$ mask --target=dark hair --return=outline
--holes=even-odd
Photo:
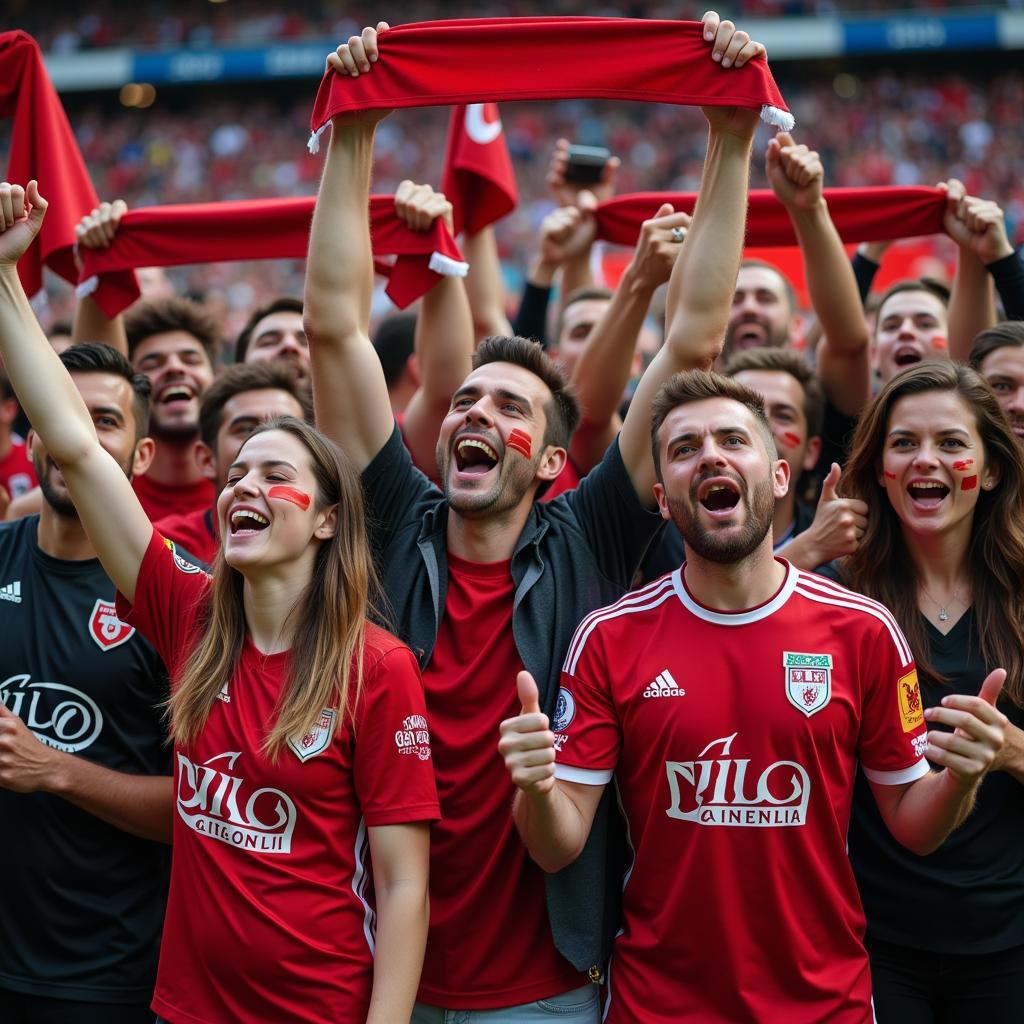
[[[16,398],[16,394],[11,383],[2,366],[0,366],[0,399],[7,400]]]
[[[543,351],[538,343],[519,336],[493,336],[484,339],[475,351],[472,361],[473,369],[495,362],[507,362],[522,367],[537,376],[546,386],[551,394],[551,401],[545,404],[545,412],[547,421],[543,444],[567,448],[580,419],[579,403],[563,372]]]
[[[918,572],[904,542],[900,521],[879,483],[880,461],[893,406],[904,396],[940,392],[954,392],[974,414],[987,459],[1000,475],[995,487],[980,492],[971,525],[968,558],[977,634],[986,664],[1007,669],[1006,695],[1019,707],[1024,707],[1024,568],[1024,453],[991,389],[972,368],[949,362],[929,362],[910,367],[889,380],[862,414],[854,434],[850,457],[844,472],[844,492],[868,503],[868,527],[858,549],[843,562],[844,574],[853,589],[888,606],[907,637],[922,675],[937,682],[946,682],[929,660],[927,632],[917,604]]]
[[[161,333],[173,331],[183,331],[193,336],[203,348],[212,367],[216,362],[221,339],[215,320],[205,309],[190,300],[176,297],[138,302],[125,316],[124,325],[128,343],[129,358],[133,358],[136,348],[149,337]]]
[[[234,358],[237,363],[244,363],[254,329],[262,319],[274,313],[283,312],[303,313],[303,301],[297,298],[284,296],[277,298],[254,309],[239,334],[234,347]]]
[[[1024,321],[1005,321],[997,324],[992,327],[981,332],[975,338],[968,359],[968,364],[975,370],[980,372],[982,361],[995,350],[1005,347],[1024,347]]]
[[[130,383],[133,394],[133,410],[135,421],[136,441],[148,435],[149,423],[151,385],[147,376],[135,372],[127,359],[117,350],[107,345],[98,343],[82,343],[70,347],[58,355],[68,373],[104,373],[119,377]]]
[[[915,279],[905,279],[892,284],[879,298],[876,311],[879,315],[875,329],[877,333],[881,320],[881,310],[885,303],[894,295],[906,292],[924,292],[931,295],[939,300],[944,308],[948,309],[951,293],[949,288],[938,280],[926,277]]]
[[[48,340],[56,336],[66,336],[70,337],[74,334],[72,324],[68,321],[56,321],[50,325],[50,329],[46,332]]]
[[[823,424],[825,401],[823,390],[815,373],[802,356],[791,349],[781,348],[751,348],[738,353],[729,360],[723,373],[730,377],[745,371],[763,371],[787,373],[798,381],[804,394],[803,410],[807,424],[808,437],[820,436]]]
[[[417,317],[415,313],[399,313],[385,318],[379,326],[373,340],[373,345],[383,369],[387,386],[390,390],[396,385],[401,377],[409,358],[414,352]]]
[[[741,261],[739,269],[741,270],[748,267],[752,267],[770,270],[777,274],[781,281],[788,301],[791,313],[797,313],[799,306],[796,292],[792,283],[779,267],[767,261],[755,258],[746,258]]]
[[[308,387],[300,384],[296,370],[292,365],[284,360],[264,360],[247,364],[236,364],[225,369],[202,395],[199,416],[199,434],[204,443],[214,450],[225,404],[238,394],[255,390],[274,389],[289,393],[300,404],[305,422],[312,424],[314,418],[311,392]]]
[[[584,301],[610,301],[615,293],[611,289],[594,285],[585,285],[570,292],[559,311],[555,328],[555,335],[556,343],[562,332],[566,311],[574,304]]]
[[[730,377],[713,372],[693,370],[673,375],[661,386],[652,404],[651,438],[652,452],[658,481],[663,482],[661,473],[659,435],[661,427],[671,411],[678,407],[695,402],[719,398],[729,399],[738,402],[750,411],[765,442],[767,451],[773,459],[777,453],[774,440],[765,412],[763,400],[756,392]]]

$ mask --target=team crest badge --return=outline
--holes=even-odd
[[[822,709],[829,703],[831,693],[831,681],[832,659],[831,655],[790,652],[784,652],[785,688],[787,700],[808,718]]]
[[[336,714],[335,709],[323,709],[315,726],[300,739],[289,739],[288,744],[299,759],[304,762],[321,753],[330,745],[335,728]]]
[[[115,648],[128,641],[136,632],[135,628],[122,622],[117,616],[114,603],[100,599],[96,599],[89,621],[89,631],[91,636],[100,648],[105,651]]]

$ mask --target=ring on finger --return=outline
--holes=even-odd
[[[685,233],[680,227],[676,226],[671,229],[671,237],[674,242],[678,243],[682,243],[685,237]]]

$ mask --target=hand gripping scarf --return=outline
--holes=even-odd
[[[881,241],[942,233],[946,194],[940,189],[928,187],[870,187],[825,189],[824,194],[833,221],[843,241],[849,243]],[[662,203],[671,203],[676,212],[692,213],[697,197],[697,193],[637,193],[613,198],[598,205],[596,212],[598,239],[632,247],[637,243],[643,222],[652,217]],[[797,245],[797,240],[787,211],[770,190],[750,191],[745,244],[749,246],[778,247]]]
[[[442,183],[442,190],[453,205],[455,235],[465,231],[472,235],[509,214],[517,206],[518,196],[515,177],[497,105],[493,103],[478,103],[453,108],[451,115]]]
[[[741,68],[724,69],[712,59],[699,22],[578,17],[466,19],[405,25],[388,30],[379,40],[380,59],[370,72],[354,78],[327,71],[320,84],[311,120],[310,152],[318,152],[320,135],[335,115],[361,110],[450,105],[493,101],[586,98],[669,103],[680,105],[736,106],[759,110],[765,122],[789,130],[795,125],[764,58],[753,59]]]
[[[151,207],[129,211],[122,219],[114,240],[108,248],[81,249],[84,264],[78,296],[91,295],[108,318],[115,316],[140,296],[131,269],[146,266],[168,266],[227,261],[306,257],[315,197],[307,197]],[[370,196],[370,228],[376,270],[390,279],[385,292],[402,309],[431,288],[441,276],[465,276],[468,266],[444,222],[439,217],[426,232],[410,230],[395,214],[393,196]],[[381,257],[397,257],[390,265]]]
[[[73,256],[76,224],[99,204],[61,102],[49,78],[36,42],[22,31],[0,33],[0,116],[13,116],[13,121],[7,180],[24,185],[33,178],[37,179],[40,192],[49,202],[49,209],[38,236],[18,264],[18,272],[26,294],[33,298],[41,291],[43,264],[73,284],[78,275]]]

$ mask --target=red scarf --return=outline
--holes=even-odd
[[[517,206],[518,196],[515,177],[497,106],[494,102],[453,107],[449,128],[442,185],[442,190],[453,205],[456,236],[463,230],[473,235],[510,213]]]
[[[315,198],[305,197],[155,207],[130,211],[123,216],[116,237],[107,249],[82,249],[84,265],[78,295],[91,294],[106,316],[113,317],[140,296],[131,269],[148,266],[170,266],[227,261],[306,257]],[[413,231],[396,217],[393,196],[370,197],[370,226],[376,269],[389,278],[386,294],[402,309],[435,285],[439,275],[464,276],[468,268],[454,239],[440,218],[425,232]],[[396,256],[394,263],[384,263],[384,256]]]
[[[929,187],[869,187],[825,189],[824,194],[832,219],[844,242],[854,243],[905,238],[943,233],[943,222],[946,200],[944,191]],[[638,193],[616,197],[599,204],[596,214],[598,239],[633,247],[638,239],[642,223],[652,217],[662,203],[671,203],[677,212],[692,213],[697,197],[697,193]],[[770,190],[754,190],[749,193],[746,245],[765,247],[794,246],[797,242],[788,213]]]
[[[319,135],[337,114],[368,109],[450,105],[490,101],[589,98],[694,105],[735,106],[758,109],[766,122],[790,130],[794,124],[763,56],[739,68],[725,69],[712,60],[700,23],[663,20],[576,17],[532,18],[461,19],[404,25],[388,30],[379,40],[380,61],[371,72],[354,78],[327,71],[320,84],[311,120],[310,151],[317,152]]]
[[[78,277],[72,254],[75,238],[75,229],[79,220],[99,204],[61,102],[48,76],[37,43],[21,30],[0,33],[0,116],[13,118],[7,180],[24,184],[34,178],[38,181],[40,194],[49,201],[49,209],[38,236],[18,263],[18,272],[26,294],[33,298],[41,289],[43,264],[73,284]]]

